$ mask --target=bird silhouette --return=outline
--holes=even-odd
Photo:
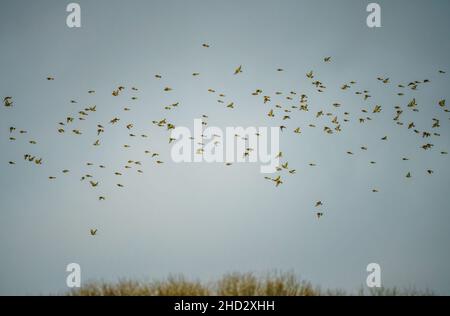
[[[5,96],[3,102],[5,107],[12,107],[13,103],[12,98],[11,96],[7,96],[6,98]]]

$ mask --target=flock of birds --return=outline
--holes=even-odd
[[[311,110],[307,95],[291,91],[286,94],[280,91],[272,93],[264,93],[262,89],[256,89],[250,94],[260,99],[262,104],[267,108],[267,117],[273,120],[280,118],[279,128],[282,132],[288,129],[288,122],[294,121],[294,116]],[[402,122],[402,114],[406,111],[419,112],[419,107],[416,97],[404,102],[404,106],[394,106],[395,113],[393,120],[397,125],[405,127],[423,140],[422,150],[432,150],[434,146],[430,139],[440,136],[439,129],[441,125],[441,118],[433,117],[427,130],[419,130],[414,122]],[[85,121],[89,118],[89,114],[97,111],[97,105],[84,106],[74,115],[69,115],[63,120],[57,123],[56,131],[60,134],[72,133],[76,135],[83,135],[83,130],[73,127],[76,121]],[[344,111],[342,118],[336,114],[322,110],[314,110],[316,120],[329,118],[323,127],[324,134],[340,133],[347,123],[351,120],[350,111]],[[283,160],[274,177],[264,177],[276,187],[284,184],[285,174],[292,175],[296,174],[296,169],[290,168],[288,161]],[[92,141],[92,146],[99,147],[102,143],[102,136],[108,128],[118,125],[122,122],[120,117],[111,117],[107,122],[95,124],[96,133],[98,138]],[[370,121],[383,111],[383,107],[377,103],[367,108],[360,109],[360,113],[356,120],[360,125]],[[421,80],[415,80],[408,83],[397,83],[395,88],[399,97],[405,96],[406,91],[416,91],[422,85],[430,84],[431,80],[425,79]],[[348,93],[353,90],[356,95],[366,102],[372,98],[370,90],[356,90],[357,81],[348,81],[339,87],[343,93]],[[327,87],[318,77],[314,71],[309,71],[305,75],[318,94],[327,92]],[[151,121],[155,126],[164,129],[169,132],[175,128],[175,123],[171,122],[166,118]],[[218,96],[217,102],[224,105],[228,109],[235,109],[235,103],[230,101],[225,102],[225,94],[217,92],[213,89],[208,89],[208,92]],[[133,123],[126,122],[123,127],[131,138],[149,138],[146,134],[136,134]],[[80,179],[93,188],[97,188],[101,183],[91,174],[83,174]],[[44,159],[29,153],[24,153],[23,158],[25,162],[40,165],[44,164]],[[11,125],[9,129],[9,141],[16,141],[19,136],[28,133]],[[142,161],[128,160],[123,169],[136,168],[137,173],[143,174]],[[159,153],[145,149],[145,154],[149,156],[157,166],[164,163],[159,157]],[[324,204],[321,200],[314,204],[315,215],[319,220],[324,214],[322,208]],[[7,96],[2,99],[5,108],[14,108],[15,104],[13,96]],[[113,88],[111,95],[117,98],[127,89],[123,86]],[[437,101],[436,106],[449,113],[445,99]],[[138,100],[138,88],[131,87],[131,100]],[[376,79],[383,85],[391,84],[391,78],[380,77]],[[294,134],[301,135],[304,127],[296,126],[290,128]],[[233,72],[235,76],[239,76],[245,70],[240,64]],[[177,102],[164,107],[165,110],[174,110],[181,104]],[[278,97],[283,97],[288,105],[283,105],[273,100]],[[124,175],[122,170],[112,171],[119,180]],[[199,142],[200,147],[195,154],[202,155],[204,143]],[[249,147],[245,149],[244,156],[249,156],[254,149]],[[208,115],[202,114],[203,125],[208,125]],[[332,63],[332,57],[324,57],[323,63]],[[90,235],[95,236],[98,231],[95,227],[90,230]],[[337,102],[332,104],[335,109],[345,106]],[[124,184],[118,180],[116,184],[117,188],[124,188]],[[57,176],[49,174],[48,179],[53,181],[57,180]],[[163,80],[162,74],[155,74],[155,80]],[[162,89],[168,93],[173,90],[169,85]],[[99,201],[105,201],[107,196],[101,195],[97,197]],[[310,123],[307,128],[316,128],[318,123]],[[214,144],[220,144],[219,136],[215,135]],[[379,141],[388,141],[388,135],[383,135]],[[28,141],[30,145],[37,145],[37,141],[32,139]],[[70,174],[70,169],[61,170],[61,174]],[[432,175],[434,171],[426,168],[427,175]],[[283,152],[279,152],[277,158],[284,159]],[[367,151],[369,146],[361,146],[360,150]],[[408,172],[404,177],[411,178],[413,172]],[[202,44],[203,48],[210,49],[210,44]],[[131,107],[124,107],[123,112],[131,111]],[[440,149],[440,154],[447,155],[447,151]],[[11,166],[16,165],[16,161],[8,161]],[[444,75],[446,71],[438,70],[439,75]],[[372,192],[377,193],[379,188],[371,188]],[[91,167],[95,165],[87,161],[86,166]],[[283,68],[277,68],[276,72],[284,72]],[[89,90],[88,94],[96,94],[95,90]],[[77,100],[70,100],[70,104],[77,104]],[[169,136],[169,143],[177,141]],[[347,151],[347,155],[354,155],[354,151]],[[47,77],[46,80],[53,81],[55,77]],[[106,169],[105,165],[99,164],[99,168]],[[196,72],[191,75],[196,77],[201,75]],[[123,148],[130,148],[129,144],[124,144]],[[249,139],[240,135],[234,135],[247,140]],[[315,163],[311,162],[308,166],[315,167]],[[405,161],[410,159],[406,157],[401,158]],[[227,161],[226,166],[233,165]],[[376,164],[376,160],[369,163]]]

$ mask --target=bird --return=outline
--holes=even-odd
[[[98,231],[98,229],[90,229],[90,235],[92,236],[96,236]]]
[[[434,145],[429,143],[425,144],[421,146],[422,149],[427,150],[431,149]]]
[[[381,106],[380,105],[376,105],[374,109],[373,108],[373,113],[380,113],[381,111]]]
[[[281,179],[281,176],[278,176],[274,179],[272,180],[276,183],[275,184],[277,188],[280,184],[284,184],[283,183]]]
[[[4,105],[6,107],[12,107],[13,103],[12,98],[11,96],[4,97],[4,101],[3,99]]]
[[[99,183],[99,182],[90,181],[90,185],[93,187],[97,187]]]
[[[324,62],[330,62],[331,61],[331,57],[325,57],[324,60]]]
[[[236,75],[240,73],[242,73],[242,65],[241,65],[237,67],[234,72],[234,75]]]

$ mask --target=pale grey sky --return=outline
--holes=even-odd
[[[13,96],[14,108],[0,108],[0,204],[0,294],[41,294],[65,291],[66,264],[73,262],[81,264],[83,280],[102,280],[161,278],[179,272],[191,278],[214,279],[227,272],[293,271],[321,287],[354,290],[365,284],[367,263],[379,262],[384,286],[428,288],[442,294],[450,294],[449,252],[450,228],[448,156],[439,153],[450,150],[449,117],[437,104],[439,100],[448,98],[449,74],[438,74],[439,69],[449,70],[450,43],[448,38],[450,6],[449,1],[378,1],[382,9],[382,29],[369,29],[366,25],[366,1],[258,1],[170,1],[77,1],[81,6],[82,28],[70,29],[65,25],[67,1],[0,1],[0,97]],[[259,173],[259,165],[172,164],[167,133],[150,123],[165,117],[178,126],[193,127],[193,119],[207,113],[210,126],[272,126],[282,123],[279,116],[271,120],[265,115],[276,103],[291,104],[281,97],[275,97],[275,91],[307,93],[311,112],[294,112],[281,139],[281,149],[297,175],[286,175],[284,183],[277,189]],[[73,123],[85,133],[81,136],[57,134],[58,122],[94,103],[98,109],[84,122]],[[350,120],[339,134],[327,135],[321,130],[330,118],[315,119],[316,111],[332,111],[343,121],[343,112],[350,111]],[[423,139],[393,121],[396,104],[404,108],[402,123],[416,122],[417,129],[440,132],[441,136]],[[135,169],[124,171],[122,191],[114,186],[118,181],[113,172],[122,169],[128,159],[143,161],[144,175],[138,175]],[[432,80],[399,98],[395,84],[426,79]],[[318,94],[304,74],[312,69],[327,86],[326,93]],[[383,106],[382,112],[363,124],[357,122],[363,108],[371,110],[376,103]],[[232,111],[217,103],[217,97],[207,92],[208,87],[227,94],[225,100],[236,103]],[[250,95],[257,87],[273,97],[272,105],[263,105],[261,98]],[[22,160],[26,152],[44,158],[44,164],[38,167]],[[133,122],[135,134],[147,133],[150,138],[131,140],[124,125]],[[146,149],[159,152],[165,164],[158,166],[142,152]],[[93,147],[99,122],[107,127],[100,148]],[[95,190],[79,178],[88,172],[101,182]],[[9,126],[29,131],[9,142]],[[324,218],[316,220],[314,203],[322,199]],[[111,97],[111,91],[120,84],[128,88],[121,97]],[[353,92],[368,89],[373,98],[365,102]],[[407,111],[406,104],[415,96],[420,112]],[[342,91],[339,86],[354,79],[358,83],[349,91]],[[167,112],[163,106],[180,101],[180,108]],[[431,129],[432,117],[441,119],[440,129]],[[122,119],[117,127],[106,123],[116,115]],[[431,152],[419,149],[426,141],[435,145]],[[375,79],[379,76],[391,78],[388,86]],[[100,229],[97,237],[88,236],[91,227]],[[233,70],[243,64],[243,73],[234,77]],[[300,136],[291,132],[298,125],[304,130]],[[333,56],[332,64],[323,63],[324,56]],[[141,89],[135,95],[128,90],[133,85]],[[162,91],[167,85],[174,89],[170,94]],[[107,201],[99,202],[97,196],[106,195]],[[335,110],[333,102],[339,102],[344,106]],[[121,148],[126,142],[132,146],[128,151]],[[425,170],[432,169],[436,172],[430,177]],[[51,175],[57,176],[56,182],[46,179]],[[156,73],[163,75],[162,81],[154,78]],[[68,175],[61,174],[62,169],[71,169]],[[194,71],[202,74],[195,79],[191,75]],[[317,129],[308,128],[309,123],[317,124]],[[388,134],[387,143],[379,139]],[[97,166],[86,167],[88,160]],[[44,79],[54,75],[55,82]],[[33,138],[38,145],[27,144]],[[367,145],[367,153],[358,149]],[[127,105],[131,112],[121,111]],[[376,186],[378,194],[370,192]]]

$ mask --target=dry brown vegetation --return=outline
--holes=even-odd
[[[429,291],[420,291],[413,289],[399,289],[395,288],[389,289],[384,288],[368,290],[361,289],[356,293],[351,293],[341,290],[323,290],[318,287],[313,287],[310,282],[304,281],[297,277],[292,273],[273,273],[259,277],[251,273],[232,273],[226,275],[214,282],[204,283],[197,281],[188,280],[183,275],[175,276],[170,276],[166,279],[161,281],[141,282],[126,280],[120,281],[116,283],[100,282],[91,282],[78,289],[70,291],[65,295],[76,296],[209,296],[213,295],[224,296],[329,296],[360,295],[385,296],[403,296],[434,295]]]

